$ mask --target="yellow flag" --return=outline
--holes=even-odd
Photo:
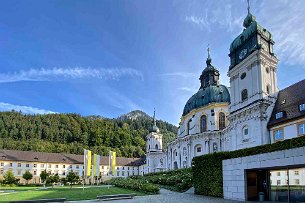
[[[116,152],[112,152],[112,173],[113,177],[115,173],[116,161]]]
[[[98,160],[96,159],[98,159],[98,155],[96,154],[94,154],[93,168],[93,176],[97,176],[97,164]]]
[[[89,149],[87,152],[87,176],[91,176],[91,152]]]

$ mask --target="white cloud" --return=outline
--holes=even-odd
[[[305,60],[305,28],[304,24],[305,20],[304,9],[304,1],[294,1],[280,0],[278,1],[263,1],[262,0],[258,10],[253,14],[257,16],[257,21],[259,22],[263,21],[264,25],[263,26],[267,29],[273,34],[275,43],[275,52],[282,63],[285,63],[289,65],[302,65],[304,68]]]
[[[204,13],[203,13],[199,15],[190,15],[185,17],[185,21],[193,24],[200,28],[202,30],[204,30],[210,32],[212,31],[212,27],[217,26],[220,28],[225,29],[227,32],[232,33],[236,33],[240,31],[240,27],[242,23],[243,18],[244,17],[240,16],[233,15],[232,4],[231,6],[230,2],[226,2],[224,6],[219,6],[219,3],[220,2],[216,1],[212,4],[208,4],[210,5],[205,4],[201,6],[205,8]]]
[[[184,87],[181,87],[177,89],[180,90],[188,92],[193,93],[193,94],[198,91],[198,87],[197,89],[195,88]]]
[[[21,111],[22,113],[31,114],[46,114],[57,113],[52,111],[37,108],[29,106],[23,106],[17,105],[6,103],[0,102],[0,111],[10,111],[14,110],[17,111]]]
[[[117,80],[123,77],[137,77],[144,81],[144,77],[141,71],[130,68],[89,68],[91,67],[86,68],[82,67],[68,68],[58,68],[54,67],[56,68],[48,69],[43,68],[37,69],[23,70],[16,72],[0,73],[0,83],[16,82],[21,81],[51,81],[55,80],[60,81],[66,80],[83,79],[98,79],[113,80]]]
[[[198,76],[198,74],[186,72],[174,72],[170,73],[165,73],[160,75],[162,76],[166,76],[167,78],[167,76],[172,77],[181,77],[185,78],[194,77]]]

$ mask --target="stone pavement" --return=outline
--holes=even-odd
[[[169,190],[161,189],[160,194],[156,195],[138,196],[137,195],[134,199],[122,200],[107,201],[107,202],[120,203],[173,203],[204,203],[237,203],[240,201],[226,200],[220,198],[216,198],[198,195],[194,195],[191,190],[187,192],[183,193],[174,192]],[[78,201],[81,202],[87,202],[89,203],[98,202],[100,201],[89,200],[91,201]],[[255,202],[250,202],[253,203]]]

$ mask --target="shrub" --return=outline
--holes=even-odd
[[[143,176],[134,176],[130,178],[135,179],[137,179],[144,180],[151,183],[158,184],[162,186],[164,186],[168,189],[176,191],[181,192],[185,191],[191,187],[192,187],[192,175],[190,167],[189,169],[183,169],[167,171],[164,172],[150,173]]]
[[[283,150],[305,146],[305,136],[286,140],[280,142],[249,148],[228,152],[221,152],[194,157],[192,161],[193,182],[196,194],[207,195],[205,196],[223,197],[223,186],[222,163],[223,160],[253,155]]]
[[[132,190],[139,191],[150,194],[155,194],[159,193],[160,189],[159,186],[140,179],[124,178],[113,178],[105,182],[107,184],[115,185],[115,186]]]

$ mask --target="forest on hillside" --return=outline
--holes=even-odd
[[[139,157],[145,154],[146,137],[152,125],[152,119],[148,118],[128,119],[124,120],[120,119],[113,119],[103,118],[99,116],[81,116],[77,114],[56,114],[34,115],[24,114],[12,111],[13,112],[0,112],[0,149],[9,149],[29,151],[52,152],[61,152],[77,154],[82,154],[84,148],[92,150],[101,155],[108,155],[109,150],[117,151],[117,156],[132,157]],[[157,124],[163,136],[163,146],[176,137],[177,127],[166,122],[157,120]]]

